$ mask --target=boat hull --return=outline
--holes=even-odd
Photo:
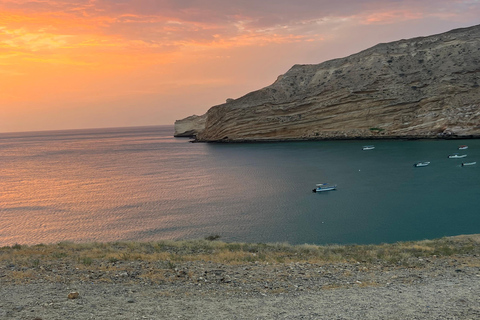
[[[429,162],[418,162],[420,163],[416,163],[415,162],[414,167],[424,167],[429,165],[431,163]]]
[[[336,186],[333,186],[329,187],[321,187],[323,188],[318,187],[312,190],[312,191],[316,193],[317,192],[324,192],[329,191],[336,190]]]

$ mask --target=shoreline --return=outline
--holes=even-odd
[[[206,240],[149,242],[145,243],[125,242],[76,244],[67,242],[50,245],[22,246],[0,247],[0,317],[8,319],[108,319],[156,319],[160,318],[203,319],[221,318],[226,319],[333,319],[451,319],[474,319],[480,316],[480,264],[480,234],[419,241],[376,245],[332,245],[326,246],[275,244],[228,243]],[[67,297],[72,291],[79,294],[74,300]]]
[[[469,135],[465,136],[448,136],[444,137],[432,136],[397,136],[353,137],[323,137],[301,138],[261,139],[230,139],[208,140],[199,140],[194,137],[196,136],[174,136],[174,138],[187,139],[192,139],[188,142],[195,143],[223,143],[228,144],[243,143],[247,144],[252,143],[271,143],[294,142],[302,142],[325,141],[362,141],[390,140],[394,141],[403,140],[409,141],[416,140],[469,140],[480,139],[480,135]]]

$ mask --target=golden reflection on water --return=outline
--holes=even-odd
[[[169,226],[170,218],[166,216],[147,214],[161,209],[156,203],[152,202],[152,196],[146,188],[144,181],[131,178],[127,181],[119,181],[106,177],[92,178],[80,180],[64,179],[60,177],[49,179],[33,179],[20,181],[16,184],[14,189],[2,193],[0,200],[4,205],[0,217],[0,224],[1,246],[16,243],[28,244],[37,243],[50,243],[64,240],[81,241],[109,241],[132,238],[133,234],[151,228],[165,228]],[[174,198],[176,192],[171,188],[159,185],[157,191],[162,193],[163,199]],[[84,170],[83,177],[90,177],[97,173]],[[140,218],[135,215],[139,210],[144,212]],[[172,234],[164,233],[163,237],[168,238]],[[18,170],[19,175],[26,172]],[[179,217],[175,218],[177,224]]]
[[[3,182],[0,186],[0,245],[50,243],[66,240],[77,241],[110,241],[135,238],[135,233],[152,228],[164,229],[171,227],[170,218],[157,213],[168,203],[168,199],[175,199],[177,190],[171,187],[167,176],[152,173],[159,163],[150,161],[152,165],[142,168],[141,159],[146,156],[161,161],[161,157],[156,157],[157,150],[150,150],[134,152],[122,152],[126,141],[134,147],[143,148],[146,142],[136,139],[116,138],[118,139],[85,139],[43,140],[37,143],[24,139],[17,144],[4,142],[2,153],[3,158],[0,175]],[[166,231],[163,235],[166,238],[173,236]],[[155,202],[156,199],[163,199],[162,203]]]
[[[93,241],[140,240],[146,241],[164,239],[185,238],[191,233],[208,225],[208,220],[217,220],[213,210],[203,202],[214,195],[220,196],[227,192],[223,186],[238,180],[234,173],[219,174],[218,170],[203,166],[205,145],[199,148],[199,159],[190,159],[171,150],[164,152],[155,145],[156,140],[151,137],[145,138],[114,137],[89,139],[41,139],[37,143],[22,139],[19,144],[11,143],[1,151],[4,160],[0,169],[0,177],[5,182],[0,185],[0,245],[50,243],[69,240],[78,242]],[[241,192],[250,186],[237,183],[233,189]],[[216,209],[222,210],[222,203],[216,203]],[[242,228],[242,222],[236,221],[238,228]],[[188,146],[192,155],[192,146]]]

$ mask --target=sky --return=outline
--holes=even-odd
[[[211,107],[269,85],[295,64],[316,64],[330,59],[344,57],[380,43],[445,32],[452,29],[480,24],[480,0],[244,0],[240,1],[218,0],[0,0],[0,132],[31,131],[152,125],[173,125],[174,121],[194,114],[202,115]]]

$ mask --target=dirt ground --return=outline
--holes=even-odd
[[[59,319],[349,319],[480,319],[480,272],[479,235],[444,239],[440,247],[446,253],[442,255],[429,254],[418,256],[418,251],[411,252],[402,263],[357,261],[317,262],[300,261],[283,263],[272,261],[268,262],[247,261],[231,263],[185,259],[191,252],[174,262],[146,259],[117,260],[108,258],[78,259],[72,255],[83,247],[72,245],[66,256],[59,246],[46,256],[32,256],[53,247],[34,247],[4,248],[0,262],[0,319],[54,320]],[[419,248],[419,244],[411,243],[403,252]],[[174,250],[181,251],[183,247],[175,247]],[[354,249],[361,252],[366,248]]]
[[[173,319],[433,319],[480,319],[480,278],[476,275],[451,278],[429,279],[421,283],[406,285],[398,284],[376,287],[359,287],[328,289],[313,291],[291,292],[283,294],[248,293],[225,293],[205,292],[193,290],[181,293],[171,292],[168,287],[119,284],[83,284],[73,287],[57,284],[39,284],[4,286],[0,289],[0,319],[7,319]],[[67,295],[73,290],[80,293],[78,299],[68,299]]]

